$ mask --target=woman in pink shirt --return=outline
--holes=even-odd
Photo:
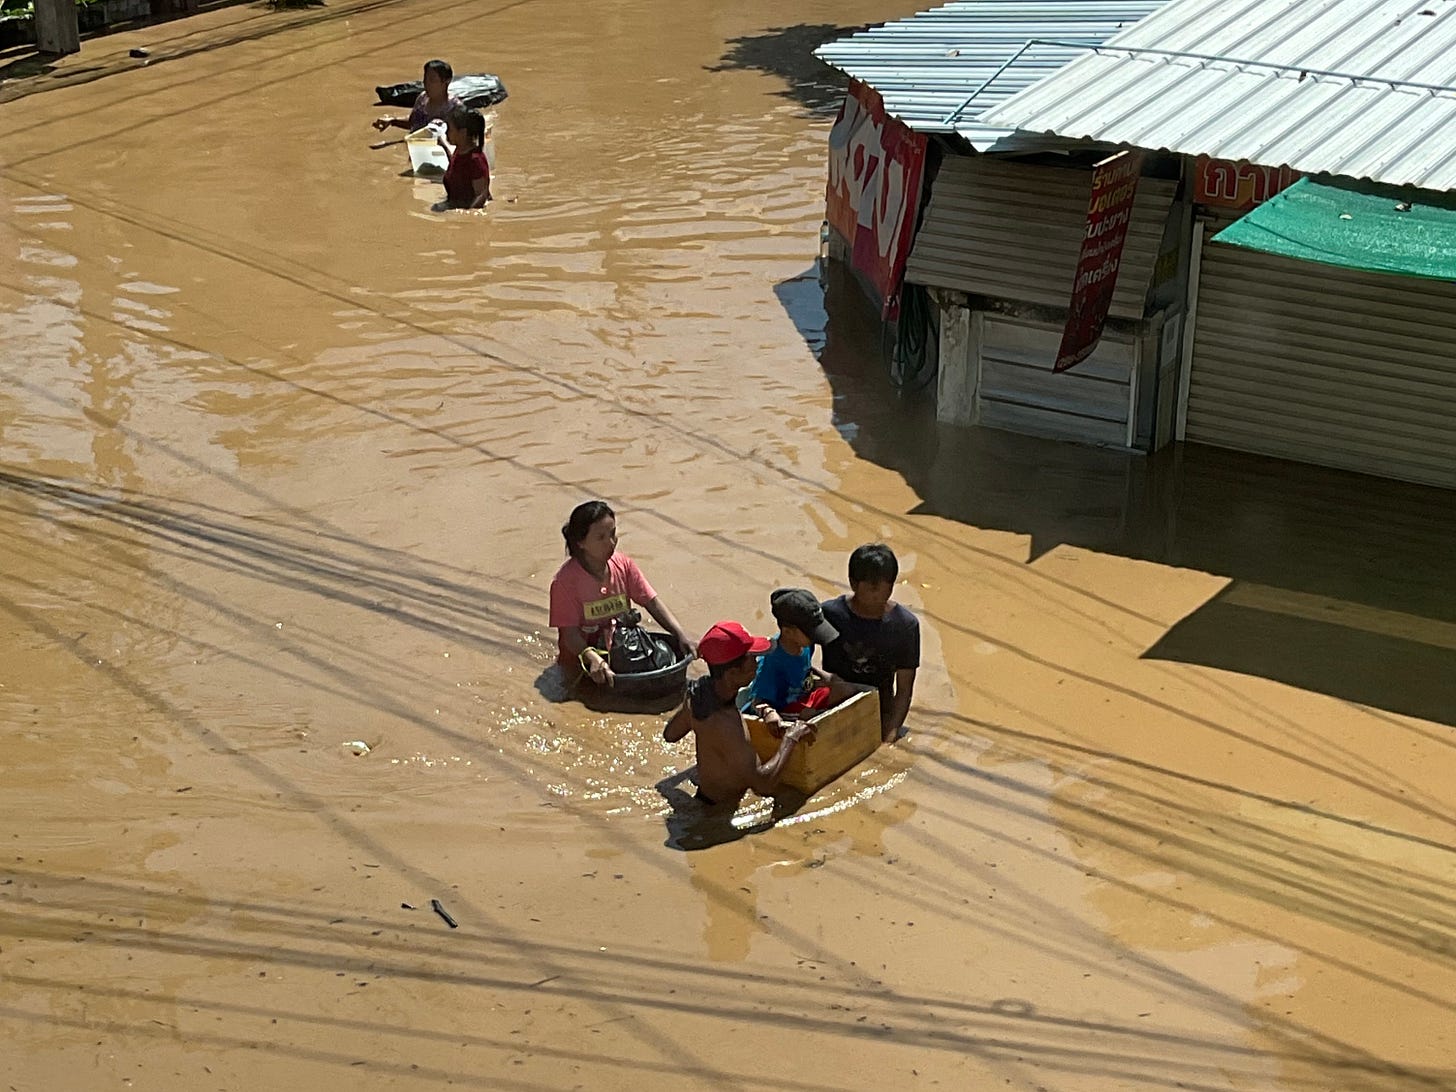
[[[572,678],[583,671],[599,684],[611,686],[614,678],[606,657],[619,617],[635,604],[641,606],[676,640],[688,655],[696,657],[696,642],[686,633],[631,558],[618,552],[615,513],[604,501],[596,500],[577,505],[562,531],[569,557],[552,579],[550,590],[550,624],[558,630],[558,660]]]

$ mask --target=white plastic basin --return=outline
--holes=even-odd
[[[417,173],[423,168],[443,173],[449,167],[449,158],[438,142],[434,131],[428,128],[422,128],[410,133],[406,139],[406,146],[410,159],[411,169]]]

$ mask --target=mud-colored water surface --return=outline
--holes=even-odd
[[[1194,450],[1151,462],[1022,438],[943,430],[892,392],[851,292],[831,278],[831,323],[816,265],[826,131],[837,97],[803,55],[837,28],[908,13],[863,1],[476,4],[415,0],[280,14],[239,7],[95,43],[0,109],[0,1029],[11,1089],[505,1088],[1434,1089],[1456,1087],[1456,670],[1451,495]],[[544,605],[565,512],[591,494],[613,500],[628,550],[690,629],[729,615],[766,628],[768,590],[792,581],[833,593],[854,544],[889,540],[906,569],[901,598],[924,618],[925,649],[911,733],[774,825],[757,805],[700,851],[673,808],[691,749],[661,743],[658,714],[598,712],[562,699]],[[408,78],[432,55],[504,76],[494,203],[486,215],[432,215],[438,187],[404,177],[401,149],[370,151],[373,85]]]

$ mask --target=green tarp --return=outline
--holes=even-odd
[[[1214,237],[1214,241],[1304,260],[1363,270],[1456,281],[1456,195],[1342,179],[1301,179]]]

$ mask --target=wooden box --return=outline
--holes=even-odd
[[[867,689],[808,721],[815,729],[815,739],[800,742],[791,754],[780,783],[809,796],[872,754],[881,744],[880,702],[878,689]],[[744,720],[748,727],[751,741],[761,761],[768,761],[778,752],[781,742],[760,719],[750,713],[744,713]]]

